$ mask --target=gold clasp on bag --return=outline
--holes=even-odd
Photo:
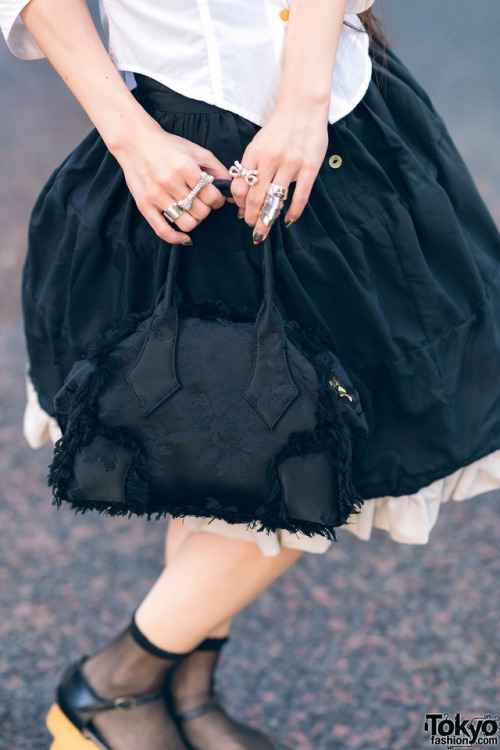
[[[341,397],[347,397],[352,403],[353,399],[352,396],[348,394],[346,390],[342,387],[340,383],[336,377],[332,377],[329,381],[329,385],[333,388],[337,390],[337,391]]]

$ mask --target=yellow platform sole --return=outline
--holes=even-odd
[[[84,738],[80,732],[69,720],[62,711],[57,704],[53,704],[46,718],[46,725],[54,740],[49,750],[100,750],[102,749],[91,740]]]

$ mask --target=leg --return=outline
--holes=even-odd
[[[137,610],[136,619],[139,627],[155,645],[170,651],[185,652],[192,650],[210,633],[246,606],[289,568],[301,555],[301,551],[284,548],[276,557],[265,557],[255,543],[230,538],[206,532],[200,532],[188,536],[158,580]]]
[[[167,531],[165,549],[165,565],[168,566],[177,553],[187,538],[194,533],[184,522],[182,518],[170,518]],[[229,632],[232,620],[230,618],[211,632],[207,634],[207,637],[216,638],[224,638]]]
[[[182,518],[170,518],[168,525],[165,543],[165,566],[168,566],[188,537],[194,533],[184,522]]]
[[[217,696],[215,676],[221,650],[227,641],[232,619],[229,619],[209,633],[207,638],[190,654],[179,663],[171,673],[169,681],[169,693],[173,710],[181,727],[183,735],[188,741],[192,750],[251,750],[270,750],[276,747],[275,742],[260,731],[236,720],[226,713]],[[168,526],[165,561],[168,566],[192,531],[181,519],[172,519]]]
[[[265,558],[255,543],[232,539],[205,532],[188,535],[136,613],[137,625],[153,647],[178,654],[186,654],[251,601],[291,566],[300,556],[300,551],[284,549],[277,557]],[[84,673],[93,689],[104,697],[113,698],[119,695],[156,691],[176,664],[175,659],[162,659],[142,650],[127,632],[85,664]],[[113,750],[184,750],[185,746],[176,733],[171,718],[156,702],[127,712],[106,712],[96,717],[94,724]]]

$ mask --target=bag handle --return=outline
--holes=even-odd
[[[262,242],[263,299],[255,322],[254,355],[252,372],[242,395],[272,430],[299,393],[288,366],[284,322],[274,295],[273,255],[270,235]],[[173,245],[170,254],[164,296],[153,313],[145,342],[139,357],[126,376],[139,404],[142,416],[146,417],[181,387],[176,370],[176,347],[179,325],[177,310],[174,300],[174,292],[179,256],[179,245]],[[213,184],[227,197],[231,195],[229,180],[214,180]],[[155,378],[150,377],[152,373],[158,373]],[[164,365],[160,371],[159,362]]]
[[[274,297],[274,278],[272,248],[269,234],[261,245],[263,252],[263,296],[269,306],[272,304]],[[174,293],[177,270],[180,253],[179,245],[172,245],[167,272],[167,278],[164,290],[164,299],[167,307],[174,303]],[[233,197],[230,188],[232,180],[222,179],[215,179],[212,184],[221,192],[224,197]]]

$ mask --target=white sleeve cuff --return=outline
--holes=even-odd
[[[345,13],[353,13],[357,14],[367,10],[372,6],[375,0],[347,0]]]
[[[24,24],[19,15],[19,11],[27,4],[24,0],[11,2],[5,2],[5,0],[0,0],[0,26],[10,51],[15,55],[20,58],[29,60],[43,58],[44,54],[39,47]]]

